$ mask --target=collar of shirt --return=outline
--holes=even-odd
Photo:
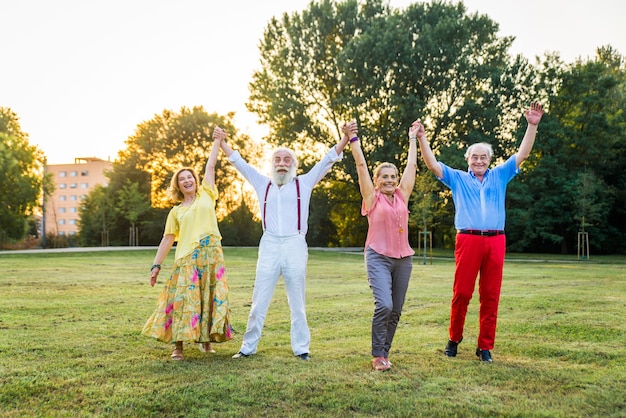
[[[476,178],[476,177],[473,171],[468,167],[468,170],[467,170],[470,175],[474,178]],[[484,177],[486,177],[490,171],[489,167],[485,172]]]

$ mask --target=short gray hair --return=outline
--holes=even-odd
[[[484,147],[487,151],[490,160],[493,154],[493,150],[491,144],[485,142],[481,142],[479,143],[475,143],[468,147],[468,148],[464,156],[466,160],[467,159],[469,158],[475,148],[480,147]]]

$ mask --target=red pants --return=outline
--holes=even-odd
[[[506,243],[505,235],[489,236],[481,236],[465,234],[456,234],[455,256],[456,264],[450,318],[449,337],[451,341],[459,342],[463,336],[464,325],[468,306],[473,294],[478,273],[480,273],[479,286],[480,305],[479,314],[480,329],[478,339],[478,347],[482,350],[490,350],[494,347],[498,309],[501,289]]]

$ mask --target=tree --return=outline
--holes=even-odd
[[[111,203],[115,200],[109,195],[110,189],[102,185],[98,185],[82,200],[79,210],[79,241],[81,246],[108,246],[110,243],[110,237],[109,232],[111,227],[115,222],[116,217],[115,208]]]
[[[126,184],[122,189],[117,192],[117,203],[116,212],[120,214],[130,223],[129,244],[131,246],[137,246],[139,243],[138,232],[139,232],[137,224],[141,216],[145,213],[149,211],[151,207],[148,201],[145,200],[145,197],[141,195],[138,183],[133,183],[128,180]]]
[[[229,132],[229,142],[240,151],[243,156],[253,164],[257,162],[261,147],[247,136],[239,133],[233,123],[233,114],[222,116],[215,113],[209,114],[201,107],[188,108],[182,107],[179,112],[165,110],[153,118],[138,125],[135,133],[126,140],[126,148],[120,152],[109,175],[110,180],[106,194],[110,199],[105,203],[108,207],[105,212],[110,214],[113,209],[124,216],[120,221],[108,224],[112,244],[123,245],[133,222],[139,223],[143,226],[139,244],[156,244],[160,241],[167,213],[171,205],[166,196],[166,191],[175,170],[183,166],[191,167],[202,177],[212,144],[212,131],[215,126],[221,126]],[[243,194],[243,180],[232,166],[221,158],[216,169],[216,182],[219,192],[217,212],[219,220],[238,208],[246,198]],[[152,210],[144,211],[143,204],[152,206]],[[98,229],[91,226],[87,228],[92,232]],[[250,219],[250,225],[254,225],[254,220]]]
[[[242,203],[221,220],[219,227],[222,235],[222,245],[229,246],[257,246],[262,234],[262,229],[261,224],[256,218],[255,213],[251,209],[248,202],[244,200]]]
[[[35,146],[28,144],[28,134],[22,133],[17,115],[8,108],[0,107],[0,171],[2,175],[0,179],[0,241],[5,239],[18,240],[23,238],[28,228],[28,221],[33,215],[33,211],[39,204],[43,174],[43,153]]]
[[[507,229],[511,231],[514,249],[527,248],[544,251],[573,252],[577,234],[580,230],[583,215],[590,235],[590,243],[596,252],[625,252],[626,248],[623,237],[626,232],[625,201],[626,167],[625,158],[626,142],[626,75],[622,57],[610,47],[601,47],[594,60],[578,61],[556,71],[554,65],[545,66],[558,82],[556,88],[546,89],[550,94],[549,110],[540,128],[532,155],[514,188],[511,204],[518,208],[516,216],[507,220]]]
[[[458,149],[478,140],[493,143],[498,158],[511,150],[515,142],[516,116],[521,116],[522,103],[530,96],[528,84],[524,78],[530,67],[520,56],[512,62],[507,52],[513,38],[497,38],[498,25],[485,15],[467,15],[464,5],[438,2],[414,4],[405,10],[392,10],[380,0],[370,0],[360,5],[354,0],[339,2],[326,0],[311,3],[307,10],[271,20],[260,43],[261,69],[254,71],[248,108],[269,126],[268,143],[287,143],[303,156],[304,167],[309,167],[323,149],[336,142],[342,122],[357,118],[363,149],[371,171],[379,162],[388,161],[401,165],[407,157],[407,128],[418,116],[425,122],[434,150],[452,164],[463,161]],[[356,183],[356,169],[350,157],[344,163],[335,165],[322,192],[330,198],[335,197],[329,189],[338,187],[338,182]],[[331,211],[339,202],[330,200],[326,205],[312,207],[311,219],[332,219]],[[326,227],[326,234],[339,234],[340,229]],[[341,242],[340,236],[328,236],[327,242]],[[354,193],[353,205],[360,206],[360,198]],[[444,209],[452,213],[452,202],[448,201]],[[357,211],[350,211],[348,216],[359,216]],[[316,230],[310,230],[311,237],[316,235]]]

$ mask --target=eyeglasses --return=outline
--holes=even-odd
[[[469,158],[474,162],[479,162],[477,161],[485,162],[489,161],[490,158],[486,155],[482,155],[478,156],[479,155],[473,155]]]

